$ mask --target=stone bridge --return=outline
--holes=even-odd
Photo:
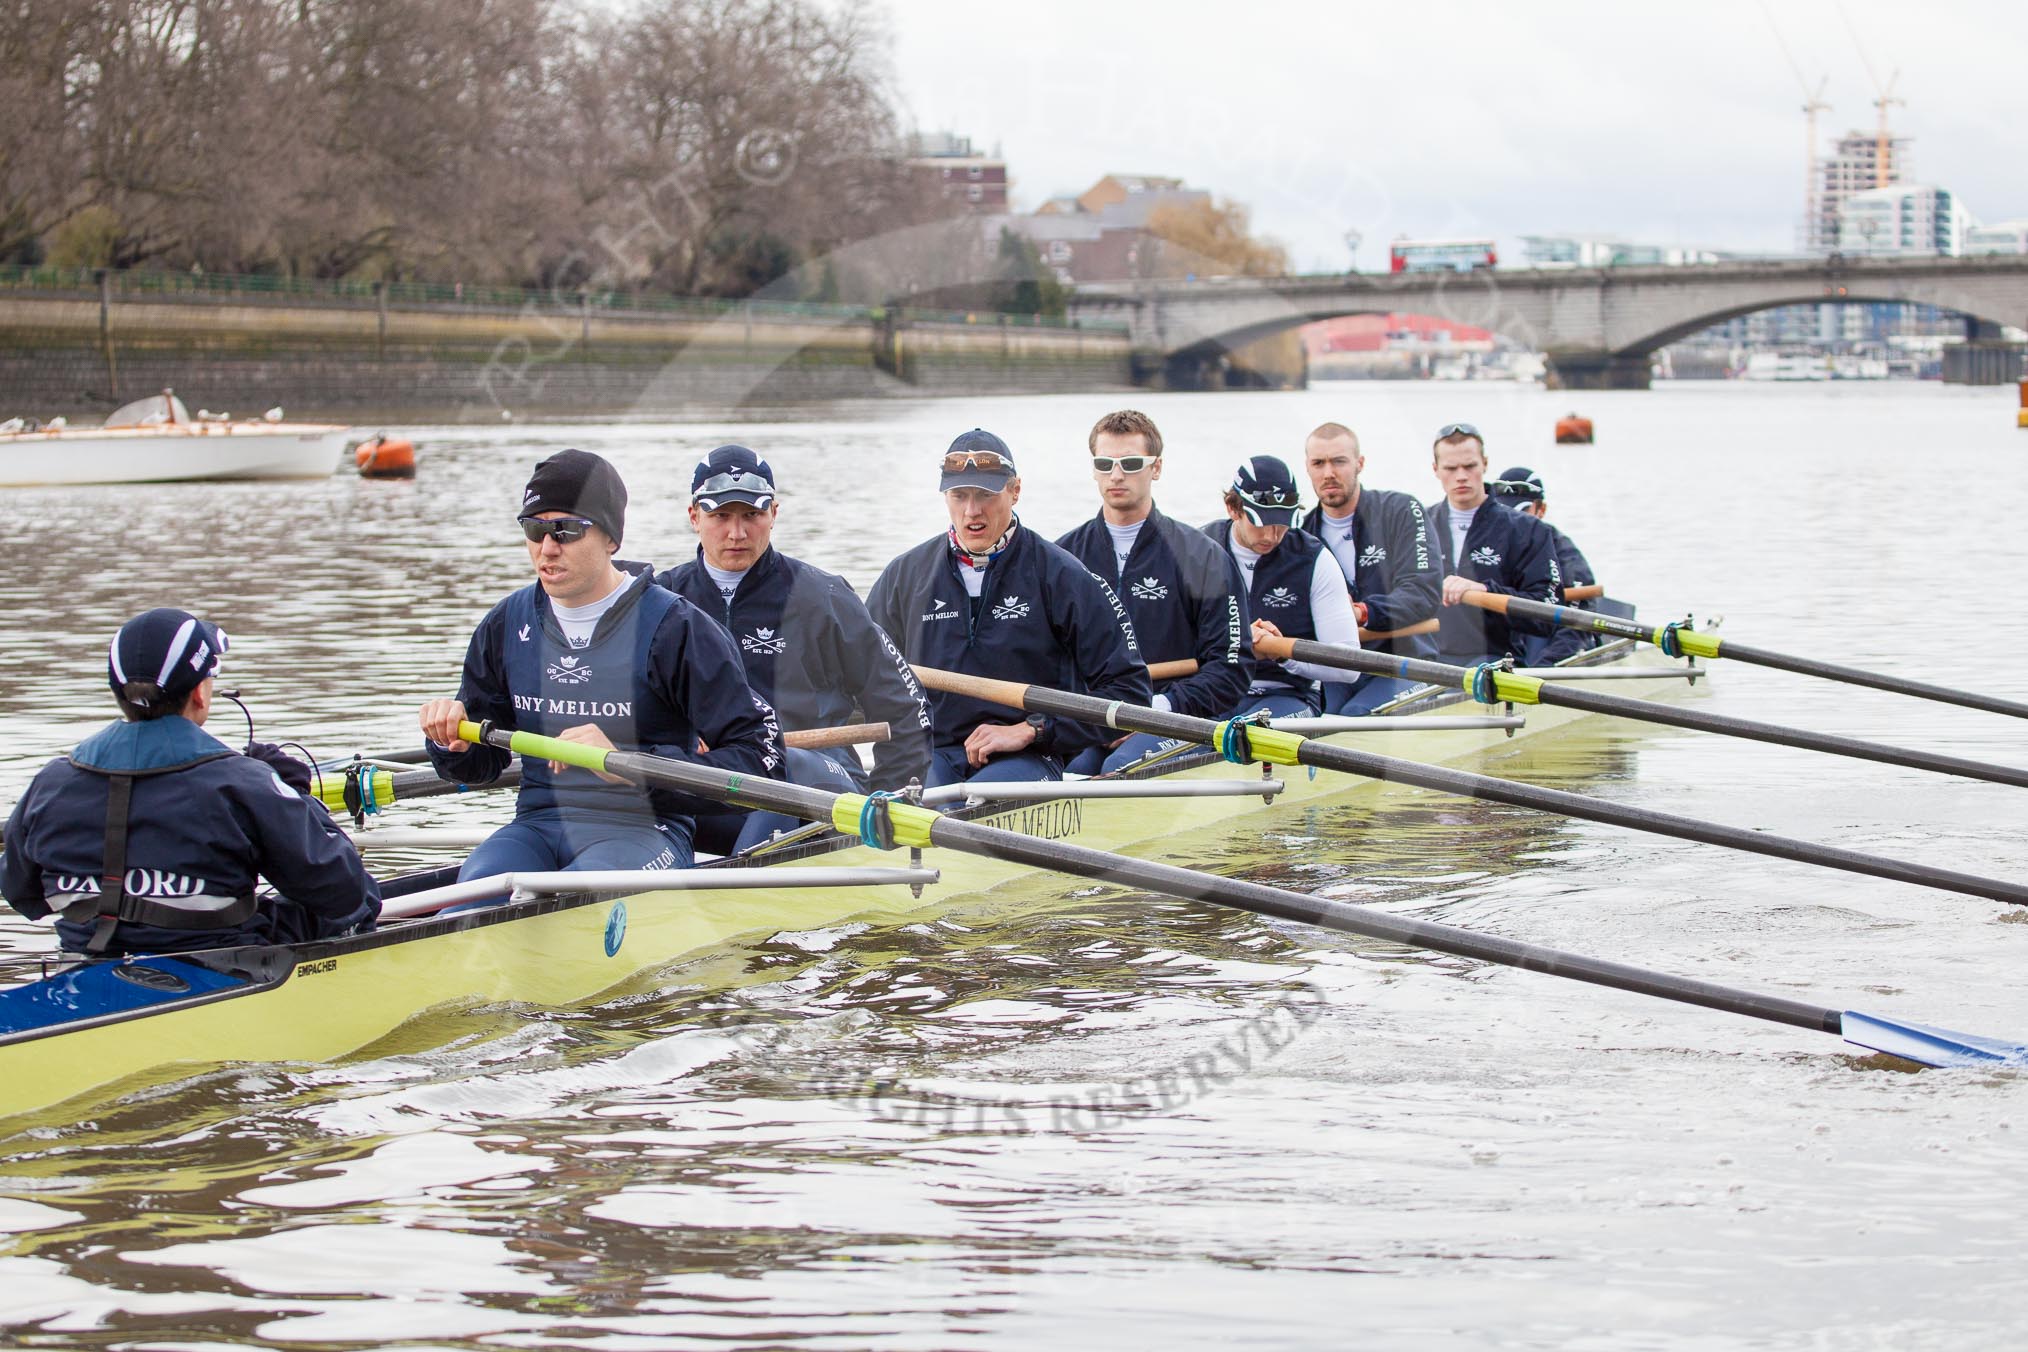
[[[1739,261],[1695,265],[1543,270],[1482,270],[1466,273],[1361,274],[1136,282],[1082,286],[1070,304],[1073,317],[1126,321],[1134,341],[1137,375],[1175,387],[1203,388],[1231,348],[1315,320],[1365,313],[1410,313],[1481,327],[1547,356],[1553,383],[1576,389],[1647,388],[1652,353],[1711,325],[1747,313],[1789,305],[1831,302],[1890,302],[1928,305],[1966,315],[1974,340],[1995,341],[1999,324],[2028,329],[2028,255],[1989,255],[1955,258],[1840,258]]]

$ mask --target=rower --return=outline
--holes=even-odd
[[[1305,468],[1319,503],[1298,518],[1296,527],[1324,541],[1349,581],[1354,613],[1362,629],[1387,633],[1410,629],[1435,618],[1440,601],[1442,573],[1421,503],[1412,494],[1362,487],[1360,476],[1366,463],[1356,434],[1342,423],[1326,422],[1311,432],[1305,443]],[[1367,672],[1350,684],[1328,680],[1323,686],[1325,713],[1361,716],[1414,687],[1414,682]],[[1434,633],[1419,633],[1367,640],[1369,650],[1430,661],[1438,652]]]
[[[1094,695],[1145,706],[1153,693],[1127,613],[1108,586],[1062,548],[1022,526],[1014,512],[1022,487],[1012,455],[1000,437],[977,428],[956,438],[941,459],[941,486],[952,528],[890,561],[869,594],[868,609],[911,663]],[[1065,762],[1111,738],[1105,729],[1037,714],[1010,720],[1004,706],[937,691],[931,695],[933,732],[930,786],[959,782],[1059,779]]]
[[[1580,651],[1577,631],[1507,617],[1463,603],[1466,593],[1488,590],[1552,604],[1559,601],[1562,580],[1549,527],[1528,516],[1491,505],[1484,481],[1487,465],[1482,434],[1471,424],[1455,422],[1440,427],[1433,444],[1433,470],[1446,498],[1431,508],[1430,521],[1443,562],[1440,660],[1461,666],[1524,657],[1524,636],[1540,634],[1548,639],[1537,659],[1550,663]]]
[[[1114,593],[1126,606],[1143,661],[1151,664],[1192,659],[1195,672],[1154,682],[1153,707],[1203,718],[1219,718],[1244,696],[1252,676],[1251,647],[1245,636],[1244,583],[1229,557],[1201,533],[1166,516],[1155,507],[1153,488],[1163,469],[1163,439],[1154,422],[1141,411],[1119,410],[1100,417],[1087,438],[1102,505],[1097,516],[1056,541],[1099,577],[1112,580]],[[1078,773],[1114,772],[1157,748],[1164,740],[1146,733],[1121,736],[1110,745],[1089,748],[1069,768]]]
[[[1288,466],[1277,457],[1261,455],[1242,463],[1224,495],[1226,518],[1206,525],[1203,531],[1227,551],[1247,581],[1253,641],[1270,635],[1313,640],[1350,648],[1359,647],[1358,626],[1343,573],[1331,552],[1314,536],[1291,528],[1300,503],[1300,491]],[[1310,716],[1322,709],[1320,684],[1343,673],[1297,661],[1275,662],[1259,659],[1247,694],[1232,711],[1234,717],[1264,709],[1275,717]]]
[[[864,719],[889,723],[892,739],[875,747],[871,778],[852,747],[786,750],[786,780],[835,792],[894,791],[927,776],[931,719],[926,697],[909,667],[845,580],[783,553],[770,543],[780,508],[772,468],[745,445],[724,445],[713,451],[694,468],[689,520],[701,543],[695,559],[659,574],[657,582],[721,621],[734,637],[750,687],[775,708],[783,731],[824,729]],[[802,823],[784,814],[758,811],[699,817],[699,844],[718,853],[740,851]]]
[[[242,755],[205,731],[226,638],[219,628],[177,608],[145,611],[122,626],[109,648],[108,680],[123,717],[40,770],[7,822],[0,862],[0,892],[14,909],[32,920],[54,913],[64,951],[94,957],[311,941],[371,929],[380,909],[378,886],[310,787],[310,767],[268,744],[250,743]],[[258,877],[280,889],[282,896],[256,897]]]
[[[510,752],[459,738],[459,724],[468,719],[599,747],[637,749],[742,775],[778,777],[783,755],[773,709],[751,691],[731,637],[692,603],[656,585],[646,564],[615,565],[628,495],[617,471],[600,456],[570,448],[541,461],[527,484],[518,519],[537,581],[502,600],[484,617],[469,643],[458,698],[430,700],[418,713],[430,760],[443,778],[476,786],[494,782],[508,766]],[[509,872],[572,869],[625,870],[687,867],[693,860],[693,817],[717,805],[669,790],[642,788],[613,776],[545,761],[524,762],[515,818],[479,845],[460,870],[461,880]]]
[[[1497,480],[1489,480],[1486,486],[1489,494],[1499,503],[1543,523],[1551,532],[1563,589],[1596,585],[1597,578],[1583,553],[1567,534],[1547,520],[1546,496],[1542,478],[1531,468],[1516,466],[1503,471]],[[1541,665],[1550,642],[1545,635],[1523,635],[1524,656],[1530,665]],[[1593,599],[1570,600],[1566,597],[1564,603],[1586,609],[1600,609]],[[1595,637],[1575,630],[1578,635],[1578,650],[1594,646]]]

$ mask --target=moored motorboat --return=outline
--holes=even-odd
[[[338,463],[349,429],[342,425],[285,422],[278,407],[253,420],[202,411],[194,419],[174,392],[168,389],[118,408],[100,428],[74,429],[58,418],[41,425],[17,418],[0,424],[0,487],[192,481],[313,479],[329,477]]]
[[[683,889],[573,874],[498,883],[497,906],[388,922],[373,934],[283,948],[240,949],[75,966],[0,994],[0,1117],[28,1113],[101,1087],[132,1089],[220,1062],[325,1060],[356,1052],[426,1011],[454,1020],[459,1010],[503,999],[559,1005],[595,996],[636,973],[752,935],[817,929],[860,916],[891,917],[1018,887],[1061,888],[1061,881],[1013,863],[941,851],[929,858],[936,879],[840,871],[890,868],[898,860],[824,824],[781,836],[748,854],[687,871]],[[1185,747],[1130,770],[1125,782],[1194,792],[1180,797],[1032,797],[1055,786],[1020,785],[1020,797],[982,800],[959,811],[970,820],[1141,857],[1164,854],[1177,840],[1215,831],[1264,831],[1291,806],[1339,794],[1381,792],[1375,781],[1332,775],[1250,776],[1208,749]],[[1511,709],[1489,710],[1454,692],[1424,688],[1380,712],[1399,716],[1328,740],[1428,762],[1454,761],[1582,717],[1568,709],[1532,707],[1518,728]],[[1616,687],[1659,698],[1686,692],[1703,673],[1621,640],[1580,656],[1583,666],[1640,665],[1653,671]],[[386,887],[389,914],[475,899],[441,892],[418,899],[417,891],[448,879],[421,875]],[[1429,718],[1447,721],[1427,731],[1415,725]]]

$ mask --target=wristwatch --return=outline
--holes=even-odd
[[[1028,713],[1024,720],[1034,733],[1030,745],[1033,746],[1039,743],[1046,727],[1047,720],[1045,716],[1038,713]]]

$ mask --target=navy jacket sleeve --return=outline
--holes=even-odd
[[[1556,534],[1557,556],[1562,575],[1561,584],[1566,587],[1590,585],[1596,583],[1597,577],[1582,552],[1571,538],[1559,530]]]
[[[1387,592],[1360,597],[1368,609],[1367,627],[1383,631],[1405,628],[1436,616],[1441,599],[1442,561],[1421,503],[1405,493],[1394,498],[1403,508],[1391,513],[1383,545],[1389,562],[1395,566]]]
[[[503,602],[487,614],[473,634],[465,658],[458,697],[473,722],[491,721],[504,728],[516,727],[512,702],[500,661],[505,614]],[[439,777],[456,782],[483,785],[497,780],[514,758],[504,749],[474,743],[459,753],[426,742],[426,750]]]
[[[28,851],[29,806],[35,795],[32,787],[16,804],[6,823],[4,839],[5,848],[0,850],[0,893],[14,910],[31,920],[41,919],[51,912],[45,901],[41,867]]]
[[[377,882],[368,874],[353,843],[340,831],[322,804],[289,788],[268,767],[250,759],[235,767],[228,786],[237,813],[246,822],[255,845],[258,871],[283,895],[325,920],[328,934],[377,918],[381,900]]]
[[[896,648],[905,654],[905,638],[895,639],[897,635],[905,635],[909,632],[899,624],[902,602],[901,593],[903,586],[897,575],[899,559],[889,563],[882,571],[869,592],[865,603],[869,616],[882,632],[894,640]]]
[[[861,709],[867,720],[890,724],[890,741],[875,745],[872,782],[875,789],[899,790],[912,779],[926,782],[929,768],[931,716],[927,699],[911,668],[884,631],[876,624],[865,604],[841,582],[834,583],[830,597],[837,645],[837,668],[857,692]]]
[[[1244,599],[1244,586],[1231,555],[1226,550],[1183,552],[1190,542],[1178,540],[1176,553],[1193,604],[1198,672],[1162,686],[1173,712],[1209,719],[1223,718],[1243,700],[1253,677],[1253,660]]]
[[[1056,639],[1072,655],[1083,692],[1099,698],[1146,706],[1152,698],[1152,686],[1140,656],[1126,610],[1107,584],[1073,560],[1059,574],[1056,583],[1067,594],[1066,603],[1057,613]],[[1118,734],[1109,729],[1068,719],[1049,719],[1040,738],[1047,753],[1067,761],[1089,747],[1112,741]]]
[[[649,680],[672,707],[687,711],[698,736],[710,750],[700,755],[694,745],[651,744],[640,749],[657,755],[747,776],[780,778],[784,762],[778,722],[773,708],[749,688],[743,664],[728,632],[686,601],[680,601],[663,619],[650,651]],[[678,794],[686,814],[722,810],[723,803]]]

